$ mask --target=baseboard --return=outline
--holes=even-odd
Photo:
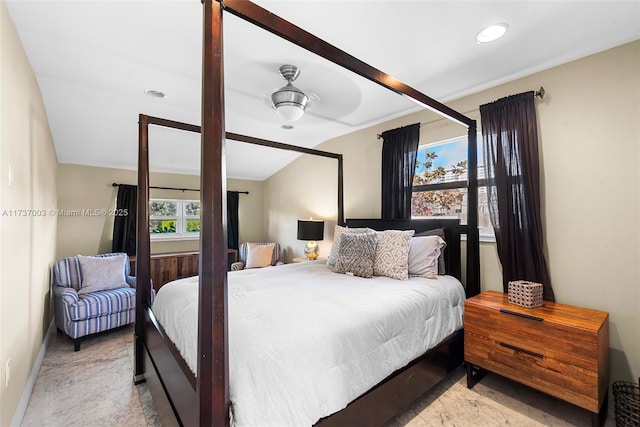
[[[20,400],[15,412],[11,425],[13,427],[17,427],[21,426],[24,416],[26,412],[31,395],[47,349],[50,339],[56,328],[54,319],[53,318],[45,336],[42,344],[29,376]]]

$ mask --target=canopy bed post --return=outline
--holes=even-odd
[[[148,262],[136,262],[136,305],[137,309],[135,313],[135,336],[134,353],[135,357],[134,378],[134,383],[144,382],[144,342],[146,311],[149,306],[150,272],[150,266]],[[148,138],[148,121],[146,115],[140,114],[139,121],[138,181],[137,198],[137,230],[149,230],[149,161]],[[137,260],[147,260],[150,256],[150,234],[137,232],[136,256]]]
[[[221,3],[210,0],[203,0],[203,42],[201,156],[201,203],[202,215],[200,244],[199,295],[198,363],[196,388],[198,396],[199,424],[222,426],[229,424],[228,410],[230,405],[229,390],[228,338],[227,293],[227,254],[226,213],[226,183],[224,109],[223,12]]]
[[[337,221],[338,225],[345,225],[344,210],[344,202],[343,179],[343,156],[340,154],[338,157],[338,212]]]
[[[467,235],[467,245],[466,290],[467,298],[480,293],[480,276],[479,243],[478,218],[478,186],[477,169],[478,165],[477,154],[477,128],[476,121],[472,120],[468,127],[468,192],[467,196],[468,204]]]

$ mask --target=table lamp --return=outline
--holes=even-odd
[[[307,240],[308,242],[305,248],[304,253],[308,260],[315,260],[318,256],[319,249],[316,241],[323,240],[324,228],[324,220],[316,220],[310,219],[308,220],[298,220],[297,237],[298,240]]]

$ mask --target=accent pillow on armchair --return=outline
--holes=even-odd
[[[232,264],[230,269],[233,271],[241,270],[251,268],[259,268],[279,265],[283,264],[281,260],[281,249],[279,244],[274,242],[260,243],[245,242],[240,245],[238,252],[239,261]]]
[[[125,263],[129,261],[125,254],[121,254],[108,257],[77,256],[81,268],[82,276],[81,288],[78,290],[78,294],[86,294],[101,291],[129,287],[125,274]]]

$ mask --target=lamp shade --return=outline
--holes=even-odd
[[[298,240],[308,240],[310,241],[323,240],[324,230],[324,221],[320,220],[298,220],[297,237]]]

